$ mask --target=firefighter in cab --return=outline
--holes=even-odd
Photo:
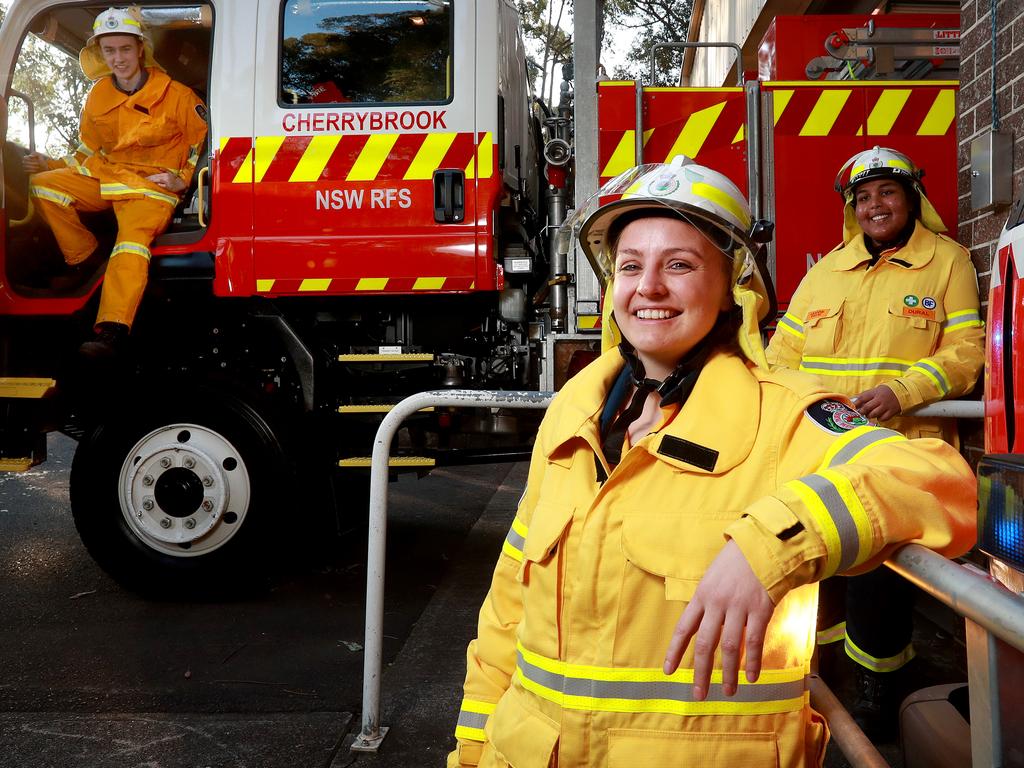
[[[917,542],[951,556],[966,551],[974,541],[975,486],[970,468],[954,448],[940,440],[910,440],[893,430],[877,427],[810,377],[768,368],[758,326],[773,304],[755,257],[768,225],[753,220],[741,191],[723,175],[680,156],[670,163],[638,167],[610,182],[568,222],[606,279],[621,342],[570,380],[551,404],[536,439],[527,486],[503,546],[467,657],[468,668],[449,766],[579,767],[632,768],[637,765],[720,767],[815,766],[823,761],[828,725],[809,705],[808,680],[814,637],[818,580],[877,566],[901,543]]]
[[[68,268],[50,282],[50,288],[61,293],[84,285],[108,256],[94,338],[81,346],[81,354],[92,359],[114,356],[128,334],[147,283],[151,241],[166,229],[183,194],[189,187],[207,131],[204,106],[189,88],[171,79],[156,62],[138,10],[110,8],[96,16],[91,37],[79,55],[84,74],[96,82],[89,93],[80,120],[80,143],[74,153],[60,162],[37,152],[25,156],[24,167],[31,175],[30,192],[36,208],[53,231]],[[107,254],[80,219],[79,212],[98,212],[112,209],[118,223],[114,248]]]
[[[967,250],[945,235],[942,221],[925,194],[921,172],[908,156],[894,150],[877,146],[852,157],[840,171],[835,184],[844,201],[844,242],[813,266],[801,282],[766,351],[771,366],[814,374],[824,387],[849,396],[862,416],[909,437],[938,437],[957,445],[955,425],[951,420],[915,417],[911,409],[924,404],[964,395],[972,390],[984,364],[984,327],[980,316],[977,277]],[[886,567],[872,573],[824,584],[819,639],[822,649],[822,676],[828,681],[846,662],[839,648],[853,661],[857,694],[850,710],[867,735],[884,742],[895,735],[899,703],[910,681],[913,587]]]

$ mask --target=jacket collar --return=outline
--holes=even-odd
[[[679,470],[704,474],[721,473],[734,467],[747,457],[753,445],[760,419],[760,395],[758,382],[747,363],[735,355],[716,353],[708,360],[685,405],[673,421],[659,433],[645,440],[644,447],[652,456]],[[542,449],[549,460],[564,465],[571,463],[572,449],[569,444],[579,436],[596,449],[600,442],[597,423],[606,396],[623,366],[621,355],[613,349],[603,355],[562,390],[554,415],[557,421],[547,425]]]
[[[905,269],[920,269],[930,262],[934,255],[937,240],[937,236],[918,220],[909,241],[901,248],[884,251],[878,263],[888,262]],[[836,257],[832,265],[833,271],[850,271],[869,261],[871,256],[864,242],[864,233],[859,233],[847,244],[835,252]]]
[[[147,109],[151,107],[162,98],[171,82],[170,77],[160,69],[154,67],[148,69],[148,80],[141,89],[133,94],[129,95],[120,90],[115,86],[111,76],[100,80],[94,87],[94,93],[91,105],[96,114],[105,114],[117,108],[130,99],[137,105]]]

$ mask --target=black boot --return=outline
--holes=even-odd
[[[82,261],[74,265],[70,265],[61,273],[51,278],[48,286],[53,292],[64,293],[73,291],[86,285],[92,279],[103,260],[103,254],[97,249]]]
[[[81,357],[92,360],[112,359],[120,352],[127,340],[129,331],[129,326],[120,323],[110,322],[103,322],[96,325],[97,334],[95,338],[82,344],[78,350]]]
[[[861,729],[873,743],[895,743],[898,733],[899,706],[902,697],[903,677],[902,670],[884,673],[867,669],[858,664],[854,664],[856,685],[855,696],[850,714]]]

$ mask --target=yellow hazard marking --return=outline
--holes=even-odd
[[[289,179],[290,182],[311,182],[319,180],[328,162],[341,140],[341,136],[331,135],[318,135],[313,137],[304,153]]]
[[[56,386],[56,381],[51,378],[0,377],[0,398],[34,399],[38,399],[43,397]]]
[[[31,458],[6,458],[0,460],[0,472],[23,472],[27,471],[33,466]]]
[[[745,125],[741,124],[736,134],[731,143],[735,144],[743,140],[745,136]]]
[[[262,136],[255,139],[255,151],[254,174],[256,183],[261,182],[284,141],[285,136]]]
[[[820,94],[808,118],[801,129],[799,136],[827,136],[840,114],[851,94],[852,90],[826,90]]]
[[[722,102],[691,114],[665,159],[666,162],[677,155],[682,154],[692,158],[697,157],[727,102]]]
[[[222,154],[227,145],[230,140],[230,137],[222,137],[220,141],[220,151]]]
[[[744,89],[736,86],[730,87],[689,87],[665,86],[663,87],[644,87],[644,93],[670,92],[675,93],[685,93],[689,92],[706,93],[742,93]]]
[[[777,125],[781,117],[792,97],[795,92],[792,90],[781,90],[777,91],[773,91],[773,124]]]
[[[458,134],[454,133],[436,133],[428,134],[406,172],[403,178],[405,180],[424,180],[432,178],[433,172],[440,167],[442,161]]]
[[[347,176],[347,181],[370,181],[375,179],[398,139],[398,134],[377,134],[369,137]]]
[[[600,315],[589,315],[587,316],[579,316],[577,323],[579,328],[585,330],[592,330],[596,328],[600,319]]]
[[[867,119],[867,134],[872,135],[888,135],[911,94],[911,89],[888,89],[883,91]]]
[[[388,467],[432,467],[436,465],[436,460],[432,458],[408,456],[410,457],[394,457],[388,459]],[[351,468],[358,467],[365,467],[367,468],[371,466],[371,458],[367,457],[353,457],[338,461],[338,466]]]
[[[381,291],[386,288],[389,278],[360,278],[355,289],[358,291]]]
[[[470,290],[474,290],[475,288],[475,281],[474,281],[470,284],[469,289]]]
[[[938,93],[917,134],[922,135],[938,136],[945,135],[955,118],[956,108],[956,93],[951,89],[947,90],[943,89]]]
[[[420,277],[422,278],[417,278],[413,286],[413,290],[439,290],[443,288],[446,278],[442,277]]]
[[[762,88],[791,87],[830,88],[849,88],[849,81],[765,81],[761,83]],[[900,88],[906,86],[907,81],[889,80],[861,80],[857,82],[857,87],[873,87]],[[960,81],[954,80],[931,80],[921,84],[930,87],[943,87],[958,86]]]
[[[326,279],[321,278],[317,279],[303,279],[298,290],[301,292],[320,292],[328,290],[331,284],[332,280],[328,278]]]
[[[624,81],[599,81],[597,86],[626,86],[635,87],[635,81],[629,80]]]
[[[267,292],[271,291],[276,281],[275,279],[257,279],[257,292]]]
[[[253,157],[253,151],[251,148],[247,154],[231,183],[239,184],[244,183],[252,183],[253,179],[252,173]]]
[[[346,405],[338,406],[337,411],[340,413],[388,413],[396,406],[389,404],[381,404],[379,405]],[[433,412],[435,407],[426,407],[418,410],[418,412]]]
[[[605,167],[601,172],[601,177],[617,176],[635,165],[635,130],[626,130]]]
[[[360,363],[403,362],[428,362],[434,359],[433,353],[389,353],[385,354],[367,353],[356,353],[354,354],[340,354],[337,358],[339,362]]]
[[[479,178],[490,178],[493,174],[493,140],[491,132],[487,132],[480,141],[475,159],[476,173]],[[466,172],[466,178],[473,178],[474,164],[474,160],[471,160]]]

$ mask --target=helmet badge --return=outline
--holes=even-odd
[[[648,193],[654,196],[668,196],[675,192],[679,187],[680,183],[675,173],[669,172],[660,175],[651,181],[648,186]]]

